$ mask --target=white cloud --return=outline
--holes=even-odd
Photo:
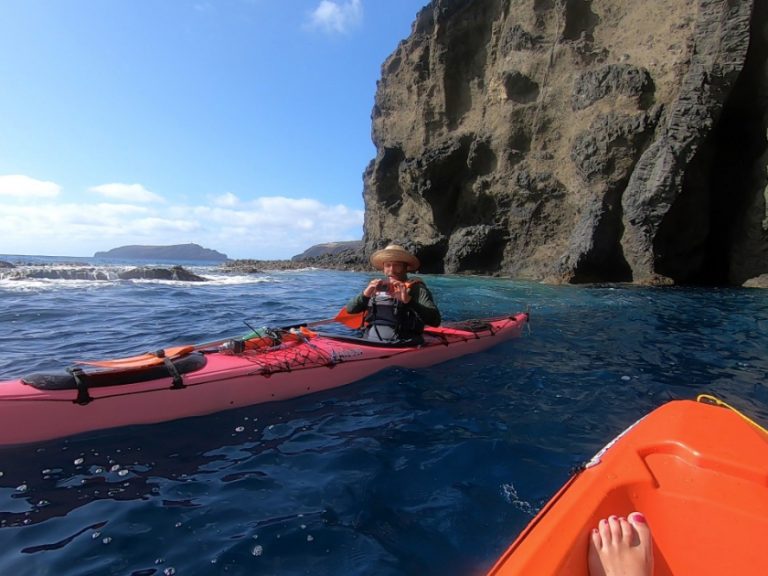
[[[164,202],[164,199],[158,195],[146,189],[143,185],[139,184],[110,183],[92,187],[88,190],[109,198],[124,201],[145,203],[160,202]]]
[[[162,204],[122,202],[65,202],[52,198],[20,204],[6,202],[0,209],[0,253],[37,254],[72,256],[90,256],[95,252],[129,244],[166,245],[193,242],[225,253],[232,258],[252,258],[263,259],[288,258],[322,242],[362,238],[363,211],[341,205],[328,205],[314,199],[277,196],[260,197],[243,200],[229,192],[204,203],[187,205],[166,202]],[[140,194],[133,194],[133,202]]]
[[[198,206],[186,209],[187,216],[205,224],[199,234],[208,234],[211,247],[223,252],[234,258],[286,258],[302,252],[312,245],[330,241],[358,239],[362,238],[363,212],[341,205],[327,205],[313,199],[299,199],[274,196],[257,198],[246,202],[242,201],[236,207],[208,206]]]
[[[296,199],[284,197],[260,197],[248,202],[242,202],[236,207],[210,206],[198,206],[191,209],[195,218],[212,223],[224,230],[241,230],[245,240],[257,237],[262,238],[268,234],[285,241],[285,237],[292,237],[298,234],[304,242],[316,243],[331,240],[338,237],[342,230],[361,227],[363,222],[363,211],[350,209],[342,205],[334,206],[325,205],[315,199]],[[321,239],[314,240],[306,233],[326,235]]]
[[[188,233],[196,231],[202,228],[200,223],[194,220],[176,219],[171,219],[156,217],[147,218],[136,220],[130,223],[130,231],[135,234],[142,236],[158,233],[175,233],[179,232]]]
[[[230,192],[228,192],[213,199],[213,203],[218,206],[227,207],[233,207],[238,205],[240,201],[238,197]]]
[[[361,0],[350,0],[345,3],[338,2],[330,0],[321,0],[320,3],[310,15],[310,26],[318,28],[328,33],[346,33],[353,27],[359,24],[362,19],[363,11]]]
[[[48,181],[37,180],[28,176],[15,174],[17,175],[0,175],[0,196],[6,196],[22,198],[53,198],[59,195],[61,188],[58,184]]]

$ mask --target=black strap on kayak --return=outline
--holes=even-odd
[[[86,379],[87,375],[80,367],[71,367],[66,370],[71,374],[75,381],[77,388],[77,396],[73,403],[80,405],[85,405],[89,403],[93,400],[88,391],[88,387]]]
[[[173,383],[170,389],[181,389],[186,387],[184,383],[181,375],[176,367],[171,360],[167,357],[163,357],[164,364],[173,379]]]
[[[432,332],[427,329],[425,333],[431,336],[436,337],[440,339],[440,343],[446,347],[450,345],[450,341],[448,339],[446,335],[441,332]]]

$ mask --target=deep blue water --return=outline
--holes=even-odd
[[[557,287],[487,278],[425,277],[448,321],[531,309],[531,333],[487,351],[422,370],[392,369],[346,387],[302,398],[152,426],[123,428],[22,447],[0,448],[0,574],[121,575],[371,574],[376,575],[482,574],[578,464],[586,460],[625,427],[665,401],[712,392],[761,422],[768,423],[768,291],[739,289],[659,289],[632,287]],[[0,280],[0,379],[60,368],[75,359],[124,356],[173,344],[200,342],[249,332],[245,324],[275,326],[334,316],[347,297],[366,284],[366,274],[323,271],[278,272],[228,277],[212,268],[192,268],[213,280],[205,284],[139,281]]]

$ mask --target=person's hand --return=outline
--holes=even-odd
[[[383,281],[379,279],[372,279],[363,291],[363,296],[367,298],[371,298],[379,288]]]
[[[395,299],[400,301],[406,304],[410,302],[411,298],[406,283],[399,281],[392,281],[390,284],[390,290],[392,295]]]

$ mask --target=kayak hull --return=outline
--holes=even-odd
[[[204,368],[183,375],[181,387],[170,376],[144,382],[90,388],[87,392],[89,402],[77,403],[78,390],[40,390],[19,380],[0,382],[0,445],[21,444],[68,436],[89,431],[135,424],[149,424],[268,402],[284,400],[349,384],[389,367],[422,368],[457,357],[478,352],[519,335],[527,321],[526,313],[487,321],[489,329],[475,332],[441,328],[426,336],[426,344],[420,347],[390,348],[370,345],[357,341],[320,336],[267,351],[258,350],[235,354],[218,351],[207,354]]]
[[[654,576],[681,575],[768,574],[768,548],[755,540],[756,535],[768,535],[768,434],[742,418],[737,412],[717,406],[689,401],[673,401],[656,410],[627,430],[591,461],[587,468],[573,477],[533,519],[488,573],[493,576],[529,574],[587,576],[588,536],[600,519],[611,515],[626,516],[633,510],[641,511],[647,519],[654,537]]]

